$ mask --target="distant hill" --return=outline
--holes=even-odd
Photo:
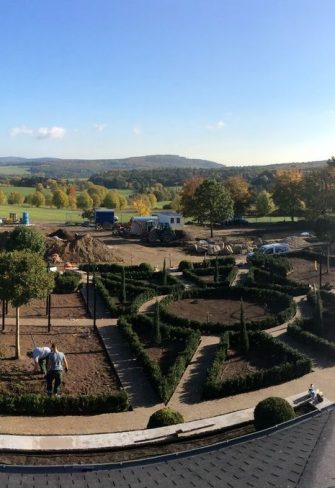
[[[0,165],[23,165],[28,168],[32,174],[37,174],[50,177],[88,177],[94,174],[117,169],[129,170],[136,169],[178,168],[196,168],[213,169],[221,168],[224,166],[211,161],[196,159],[192,159],[174,155],[151,155],[153,156],[132,157],[120,159],[97,159],[93,160],[83,159],[71,159],[51,158],[47,157],[43,158],[28,158],[0,157]]]
[[[306,169],[316,168],[325,165],[327,161],[317,161],[298,163],[287,163],[263,165],[243,166],[226,166],[212,161],[188,158],[175,155],[151,155],[149,156],[132,157],[119,159],[66,159],[46,157],[38,158],[4,157],[0,157],[0,166],[6,166],[10,165],[17,166],[23,166],[33,175],[37,175],[49,177],[82,178],[87,178],[93,175],[119,169],[122,170],[145,170],[165,168],[180,168],[213,169],[220,170],[228,169],[254,170],[262,171],[266,170],[287,169],[293,168]],[[15,168],[13,168],[13,174],[15,174]]]

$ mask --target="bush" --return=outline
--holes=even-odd
[[[179,412],[172,409],[168,407],[166,407],[157,411],[150,416],[149,421],[147,427],[149,429],[161,427],[178,424],[184,422],[184,418]]]
[[[140,271],[145,271],[150,272],[154,271],[153,270],[152,266],[148,263],[145,262],[141,263],[138,267]]]
[[[76,291],[79,289],[81,281],[81,277],[79,273],[72,271],[68,270],[61,274],[57,273],[55,281],[55,286],[54,293],[71,293]]]
[[[178,268],[179,271],[190,270],[192,270],[194,267],[192,262],[184,260],[183,260],[181,261],[180,262]]]
[[[256,430],[260,430],[268,428],[295,418],[295,413],[292,406],[284,399],[277,397],[268,397],[257,404],[257,405],[254,411],[254,423]]]

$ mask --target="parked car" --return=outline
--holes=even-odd
[[[267,244],[263,245],[255,251],[247,254],[247,260],[250,260],[256,253],[267,255],[273,255],[284,254],[290,251],[289,245],[286,243],[269,243],[271,244]]]

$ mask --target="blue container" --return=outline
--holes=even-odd
[[[27,212],[23,212],[22,215],[22,221],[23,225],[29,225],[30,221],[29,220],[29,213]]]

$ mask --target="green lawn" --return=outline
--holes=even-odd
[[[82,222],[81,211],[77,210],[73,211],[66,209],[47,208],[45,207],[41,208],[31,207],[27,205],[17,206],[19,205],[0,205],[0,218],[9,218],[9,212],[16,212],[18,218],[21,218],[24,211],[28,212],[30,217],[30,223],[48,222],[53,223],[63,223],[63,224],[67,221],[78,222]]]
[[[11,192],[16,192],[21,194],[24,196],[35,192],[35,188],[31,187],[8,186],[6,186],[0,185],[0,190],[4,192],[7,197],[8,197]]]
[[[287,222],[291,222],[291,218],[287,216],[266,216],[262,217],[246,217],[249,223],[266,223]],[[295,216],[294,221],[298,221],[298,220],[297,216],[296,218]]]
[[[3,165],[5,166],[0,166],[0,175],[10,175],[14,176],[31,175],[30,170],[26,167],[19,165]]]

